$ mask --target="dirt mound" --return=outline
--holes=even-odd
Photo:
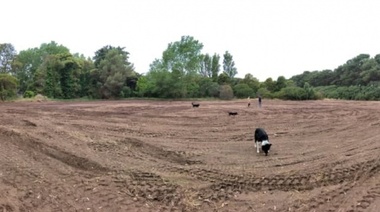
[[[38,101],[36,102],[41,102],[48,101],[48,98],[47,97],[40,94],[37,94],[34,98],[33,96],[33,100]]]

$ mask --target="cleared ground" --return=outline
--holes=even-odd
[[[192,108],[190,101],[138,101],[54,102],[0,103],[0,211],[206,211],[376,211],[380,211],[380,102],[339,101],[331,100],[295,102],[263,99],[263,108],[259,109],[255,103],[248,107],[246,101],[200,101],[200,108]],[[269,155],[256,154],[253,142],[253,133],[256,127],[263,127],[268,133],[273,146]],[[229,110],[238,112],[238,116],[228,116]]]

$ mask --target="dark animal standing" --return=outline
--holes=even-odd
[[[261,145],[262,150],[265,154],[267,156],[269,151],[272,144],[269,143],[269,138],[267,134],[264,129],[260,128],[256,128],[254,138],[255,136],[255,146],[257,149],[257,153],[259,153],[259,145]]]
[[[232,115],[233,116],[238,115],[238,112],[228,112],[230,117]]]
[[[248,103],[248,107],[250,107],[250,103]]]
[[[193,103],[192,101],[192,106],[195,107],[199,107],[201,105],[198,103]]]

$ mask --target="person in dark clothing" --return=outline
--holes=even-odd
[[[269,143],[269,138],[267,134],[264,129],[260,128],[256,128],[254,138],[255,136],[255,146],[257,149],[257,153],[259,153],[259,145],[261,145],[262,150],[265,154],[267,156],[269,151],[272,144]]]
[[[261,108],[262,103],[262,99],[260,95],[258,98],[259,108]]]

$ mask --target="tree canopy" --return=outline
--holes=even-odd
[[[11,73],[12,71],[12,65],[16,56],[16,51],[13,45],[9,43],[3,43],[5,44],[0,44],[0,73]]]
[[[7,99],[7,98],[11,98],[15,96],[16,96],[16,91],[18,83],[17,78],[14,77],[9,74],[1,73],[0,74],[0,99],[3,101]]]
[[[380,54],[371,57],[367,54],[360,54],[334,69],[306,71],[287,80],[284,76],[280,76],[275,80],[270,77],[262,82],[255,78],[253,69],[242,78],[237,77],[238,72],[233,57],[229,51],[225,51],[223,55],[223,61],[218,53],[203,53],[203,44],[192,36],[182,36],[180,40],[169,43],[167,48],[163,50],[162,57],[154,59],[145,74],[139,74],[135,72],[133,64],[129,59],[129,52],[123,47],[106,45],[96,51],[93,58],[87,58],[78,53],[71,53],[68,48],[53,41],[41,44],[40,46],[17,52],[11,43],[0,44],[1,99],[4,99],[18,95],[29,97],[39,93],[51,98],[66,99],[87,97],[88,98],[116,99],[136,96],[141,97],[172,98],[220,98],[224,99],[253,97],[274,98],[298,100],[319,99],[324,97],[333,98],[372,100],[380,100]],[[221,64],[224,69],[221,73]]]
[[[235,67],[235,62],[233,60],[233,56],[227,51],[226,51],[223,56],[223,69],[227,76],[231,78],[234,78],[237,73],[238,73],[236,68]]]

